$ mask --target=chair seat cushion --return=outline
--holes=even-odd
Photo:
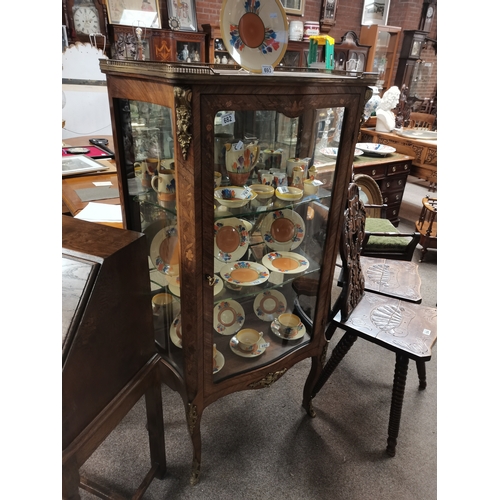
[[[403,236],[392,237],[386,235],[382,236],[370,236],[365,249],[373,250],[392,251],[399,252],[405,249],[412,240],[412,237],[401,237]],[[378,233],[382,232],[387,233],[394,233],[399,234],[399,232],[395,226],[387,219],[375,218],[366,218],[365,231],[368,233]]]

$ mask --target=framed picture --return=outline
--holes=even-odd
[[[301,15],[301,17],[304,13],[305,0],[280,0],[286,13],[290,14]]]
[[[322,11],[322,15],[320,20],[321,24],[331,25],[335,25],[335,20],[338,0],[323,0]]]
[[[159,14],[159,9],[158,0],[106,0],[109,22],[111,24],[134,26],[145,28],[161,28],[161,22]]]
[[[197,31],[197,24],[196,15],[195,0],[167,0],[167,5],[169,20],[169,25],[171,29],[185,31]]]
[[[369,25],[374,24],[387,25],[387,21],[388,17],[390,0],[364,0],[363,12],[362,16],[361,25]]]

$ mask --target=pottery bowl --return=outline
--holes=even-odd
[[[247,187],[233,186],[229,186],[225,187],[220,187],[214,190],[214,197],[220,204],[229,208],[238,208],[246,205],[257,197],[257,193]]]

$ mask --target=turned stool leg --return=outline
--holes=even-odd
[[[392,397],[389,423],[387,445],[386,452],[389,456],[394,457],[396,453],[397,438],[398,436],[402,409],[407,373],[408,370],[409,358],[403,354],[397,352],[396,357],[396,363],[394,376]]]
[[[311,399],[317,394],[326,382],[340,362],[344,357],[357,339],[357,336],[347,332],[336,345],[317,382],[313,389]]]
[[[417,360],[416,363],[417,371],[419,379],[419,390],[423,390],[425,389],[427,384],[426,381],[426,372],[425,361],[419,360]]]

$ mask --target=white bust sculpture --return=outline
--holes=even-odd
[[[397,86],[393,86],[384,93],[376,112],[377,119],[376,126],[376,131],[385,132],[391,132],[395,127],[395,115],[391,110],[395,108],[400,98],[400,91]]]

